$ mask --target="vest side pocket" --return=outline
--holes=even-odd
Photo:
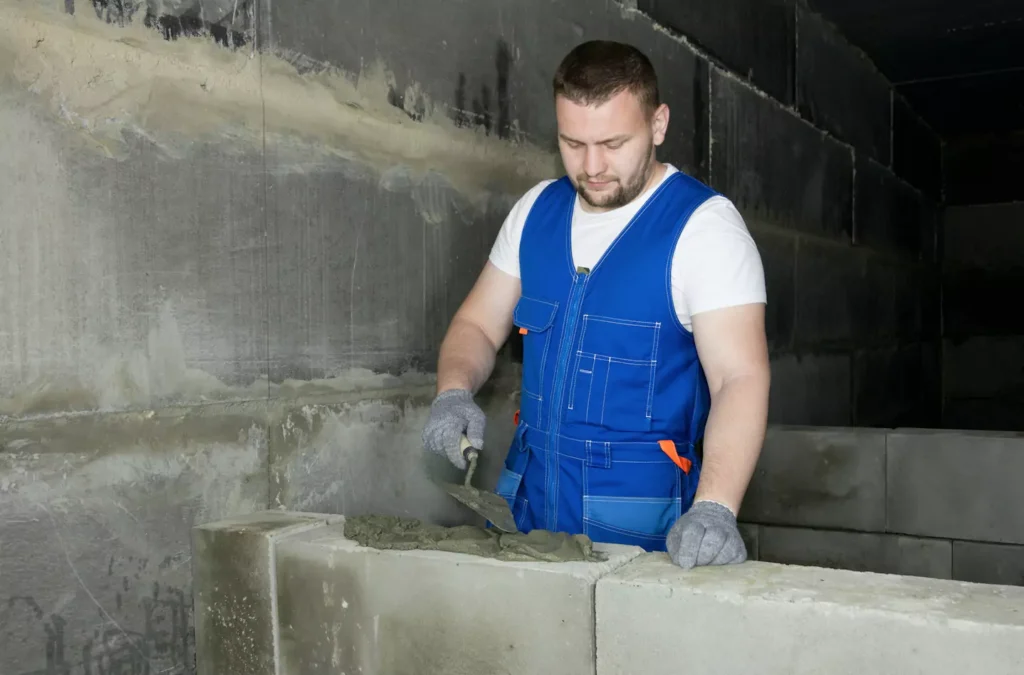
[[[596,541],[640,546],[646,550],[664,550],[668,532],[683,510],[683,483],[687,478],[675,465],[664,461],[616,463],[613,458],[613,466],[608,468],[585,466],[583,503],[584,533]]]
[[[653,396],[661,323],[586,314],[582,319],[582,328],[577,350],[573,357],[565,416],[566,422],[593,425],[616,431],[649,431],[652,426]]]
[[[558,308],[558,302],[550,302],[522,295],[515,308],[513,314],[513,322],[523,337],[523,361],[520,408],[520,417],[529,426],[539,430],[546,430],[546,421],[544,413],[544,375],[548,356],[551,350],[551,331]]]

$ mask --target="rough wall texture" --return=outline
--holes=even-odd
[[[716,10],[658,2],[632,3],[474,3],[452,13],[444,2],[355,4],[224,3],[211,0],[155,4],[1,1],[0,113],[5,151],[0,164],[4,273],[0,299],[10,320],[0,342],[0,413],[17,414],[74,409],[120,409],[174,402],[267,396],[285,378],[343,377],[348,369],[429,371],[448,320],[478,271],[507,208],[530,184],[559,172],[548,89],[550,73],[566,50],[582,39],[610,37],[642,44],[661,74],[673,125],[662,156],[724,191],[741,206],[762,247],[769,278],[771,339],[779,373],[772,418],[784,422],[874,424],[931,418],[937,397],[922,388],[937,351],[937,313],[912,314],[936,299],[933,263],[935,213],[925,167],[895,163],[911,185],[893,173],[894,160],[938,143],[920,124],[900,135],[914,114],[903,106],[895,125],[889,86],[831,27],[788,1],[728,9],[740,19],[770,21],[780,32],[772,40],[739,47]],[[901,382],[874,410],[857,409],[867,391],[888,389]],[[804,408],[784,400],[805,391],[829,402]]]
[[[378,388],[345,391],[330,383],[310,383],[285,391],[272,401],[229,402],[148,410],[8,422],[0,438],[0,671],[6,675],[54,673],[77,675],[145,673],[190,674],[195,667],[189,530],[196,525],[265,509],[307,506],[328,514],[386,513],[450,524],[480,521],[447,495],[438,482],[461,482],[461,475],[444,461],[419,451],[419,435],[430,399],[431,385],[378,378]],[[500,467],[501,451],[511,433],[514,404],[505,388],[484,391],[481,400],[491,418],[484,447],[496,449],[482,465],[476,485],[493,490]]]
[[[0,452],[0,672],[18,675],[33,673],[186,673],[193,659],[190,526],[215,518],[262,509],[267,504],[267,428],[260,415],[243,406],[72,417],[60,421],[26,421],[4,425]]]

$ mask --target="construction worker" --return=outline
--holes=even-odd
[[[422,435],[425,448],[465,468],[459,442],[464,433],[475,447],[482,448],[486,418],[473,397],[492,372],[495,356],[515,326],[523,339],[523,369],[516,432],[495,491],[507,499],[521,532],[537,529],[588,535],[594,541],[638,545],[649,551],[666,551],[680,567],[741,563],[748,556],[735,519],[760,452],[766,427],[770,376],[764,324],[766,293],[761,258],[740,214],[727,198],[655,157],[669,129],[669,109],[661,100],[651,61],[631,45],[593,40],[577,46],[562,61],[553,79],[559,150],[567,175],[538,184],[522,197],[507,216],[480,277],[452,320],[439,352],[437,395]]]

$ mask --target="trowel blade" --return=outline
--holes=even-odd
[[[450,495],[482,516],[496,528],[506,533],[517,533],[518,529],[513,516],[507,502],[499,495],[469,487],[451,484],[445,484],[445,489]]]
[[[479,451],[471,445],[467,437],[463,435],[460,441],[460,448],[467,462],[467,470],[463,485],[444,483],[443,488],[453,497],[489,521],[495,528],[508,533],[517,533],[518,529],[508,504],[506,500],[499,495],[472,487],[471,483],[477,467]]]

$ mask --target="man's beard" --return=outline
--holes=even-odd
[[[595,199],[586,193],[586,176],[577,177],[577,192],[582,199],[595,208],[615,209],[624,206],[632,201],[643,192],[653,172],[654,166],[653,158],[654,152],[653,145],[645,160],[642,170],[637,173],[632,181],[625,185],[620,185],[609,194],[602,193]]]

